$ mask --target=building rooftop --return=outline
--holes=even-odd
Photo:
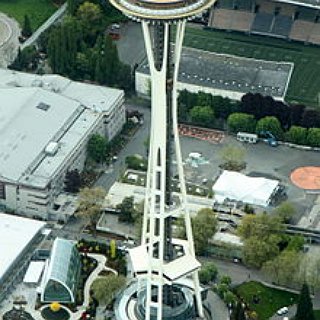
[[[86,83],[76,82],[59,75],[41,75],[31,74],[5,69],[0,69],[0,88],[9,88],[26,87],[41,88],[47,91],[55,93],[78,102],[84,106],[93,110],[94,111],[105,112],[107,113],[111,111],[115,103],[121,99],[122,99],[124,94],[122,90]]]
[[[6,214],[0,212],[0,250],[1,254],[0,265],[0,280],[6,272],[10,269],[10,267],[28,245],[29,243],[34,237],[45,225],[45,223],[35,220],[20,217]]]
[[[251,59],[229,55],[215,53],[184,47],[182,51],[179,76],[178,81],[182,83],[194,84],[194,85],[232,91],[258,93],[275,97],[282,98],[285,96],[293,69],[293,64],[286,62],[277,62]],[[149,74],[149,72],[147,60],[145,59],[136,71]]]
[[[123,99],[123,91],[89,84],[77,83],[63,77],[54,75],[41,76],[0,69],[0,99],[6,103],[0,106],[0,132],[2,138],[0,142],[0,175],[4,181],[30,185],[37,188],[45,188],[53,176],[57,172],[64,162],[81,143],[92,130],[92,128],[97,122],[102,112],[107,115],[112,112],[114,104]]]

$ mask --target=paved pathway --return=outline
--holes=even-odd
[[[78,307],[78,311],[74,313],[71,313],[70,310],[65,308],[70,314],[70,320],[78,320],[89,305],[90,297],[90,289],[93,282],[98,276],[101,271],[106,270],[113,272],[116,274],[118,273],[114,270],[106,266],[106,257],[100,254],[88,254],[88,256],[93,258],[97,260],[98,264],[96,268],[90,275],[86,282],[84,290],[84,302],[82,306]],[[43,317],[41,315],[41,310],[47,307],[48,305],[42,306],[39,310],[35,310],[34,305],[28,304],[25,307],[25,311],[31,314],[35,320],[43,320]],[[3,314],[12,309],[13,305],[11,301],[5,309],[3,309]]]
[[[67,7],[67,2],[66,2],[48,19],[33,33],[31,37],[30,37],[20,46],[21,50],[35,43],[41,34],[57,21],[59,19],[60,19],[65,12]]]

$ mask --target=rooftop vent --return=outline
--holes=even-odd
[[[43,111],[47,111],[50,107],[51,106],[45,103],[41,102],[37,105],[37,108],[43,110]]]
[[[50,142],[49,142],[45,149],[45,153],[49,156],[53,156],[57,153],[59,145],[57,142],[52,142],[54,141]]]

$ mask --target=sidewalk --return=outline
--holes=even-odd
[[[78,311],[74,313],[70,312],[70,310],[64,307],[63,308],[69,312],[71,320],[79,320],[82,314],[86,309],[89,305],[90,299],[90,289],[93,282],[98,276],[101,271],[106,270],[116,273],[116,271],[106,266],[106,257],[102,255],[98,254],[88,254],[88,256],[93,258],[97,260],[98,264],[96,268],[90,275],[86,282],[84,289],[84,301],[83,305],[78,307]],[[28,303],[24,309],[26,312],[30,313],[32,317],[36,320],[43,320],[43,317],[41,315],[41,310],[47,307],[49,305],[44,305],[38,310],[34,310],[34,303]],[[9,300],[11,301],[7,301],[7,307],[3,310],[3,314],[12,309],[14,305],[13,306],[13,301]]]

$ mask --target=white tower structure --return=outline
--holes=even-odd
[[[190,217],[186,206],[187,200],[177,122],[177,84],[178,72],[186,21],[198,15],[204,10],[213,5],[216,0],[109,0],[112,4],[130,18],[141,22],[151,77],[151,129],[145,202],[141,246],[131,250],[130,254],[134,275],[139,279],[139,287],[137,291],[137,301],[131,316],[129,310],[126,314],[128,319],[153,320],[185,320],[204,317],[198,274],[200,264],[195,257],[193,238]],[[181,194],[179,201],[173,202],[171,189],[172,185],[171,158],[173,148],[175,154]],[[172,218],[183,214],[186,230],[186,240],[172,239]],[[171,47],[170,37],[172,24],[175,26],[175,44]],[[192,285],[185,285],[186,281]]]

